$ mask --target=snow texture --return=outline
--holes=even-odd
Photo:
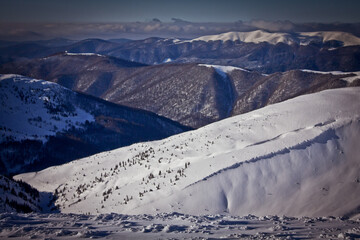
[[[360,237],[360,219],[347,220],[332,217],[310,218],[297,218],[282,216],[270,216],[258,217],[251,215],[240,217],[221,215],[212,215],[194,216],[175,212],[153,215],[137,215],[105,214],[96,216],[92,215],[57,214],[26,214],[4,213],[0,214],[0,239],[46,239],[87,239],[91,238],[120,239],[342,239],[355,239]]]

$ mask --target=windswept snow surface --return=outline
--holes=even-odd
[[[230,32],[214,35],[202,36],[191,40],[183,41],[183,42],[206,41],[204,42],[213,41],[238,41],[248,43],[253,43],[257,44],[262,42],[266,42],[270,44],[275,45],[279,43],[289,44],[296,44],[307,45],[313,41],[319,42],[336,41],[342,42],[342,46],[351,46],[360,45],[360,38],[357,37],[350,33],[335,31],[306,32],[299,32],[294,34],[278,32],[274,33],[267,32],[262,30],[255,30],[257,31],[243,32]]]
[[[20,75],[6,74],[0,76],[0,142],[7,140],[21,141],[26,139],[39,140],[46,142],[48,137],[67,129],[73,127],[81,128],[83,123],[87,121],[94,121],[94,117],[90,114],[79,108],[72,106],[67,106],[64,104],[69,95],[75,93],[55,83],[29,78]]]
[[[95,216],[67,214],[27,214],[1,213],[0,218],[0,239],[46,239],[85,239],[94,238],[117,239],[339,239],[343,238],[350,239],[360,238],[360,219],[348,220],[332,217],[310,218],[297,218],[282,216],[255,217],[251,215],[243,217],[220,215],[211,215],[197,216],[175,213],[165,213],[153,215],[123,215],[114,213]]]
[[[170,137],[164,140],[137,144],[85,158],[60,166],[48,168],[40,172],[18,175],[15,179],[22,179],[42,191],[56,192],[58,198],[57,203],[63,213],[141,213],[178,212],[194,214],[220,214],[241,215],[254,214],[259,216],[270,215],[313,216],[355,216],[359,214],[360,190],[360,148],[358,148],[360,127],[360,88],[346,88],[325,91],[299,97],[245,114],[226,119],[193,131]]]

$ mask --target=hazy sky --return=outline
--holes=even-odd
[[[128,0],[0,0],[0,22],[4,23],[7,22],[122,22],[149,21],[156,17],[164,22],[170,22],[172,18],[179,18],[195,22],[231,22],[240,20],[247,21],[254,19],[275,20],[289,20],[293,22],[360,22],[360,0],[354,0],[244,0]]]

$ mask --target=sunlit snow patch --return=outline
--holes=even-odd
[[[171,58],[167,58],[162,62],[165,63],[169,63],[173,61]]]
[[[216,72],[224,78],[226,78],[228,73],[233,72],[231,71],[238,70],[248,72],[250,72],[247,70],[242,68],[230,66],[215,65],[203,64],[199,64],[199,66],[203,66],[211,68],[214,68]]]
[[[104,57],[104,55],[93,53],[70,53],[66,51],[65,50],[65,55],[72,56],[95,56]]]

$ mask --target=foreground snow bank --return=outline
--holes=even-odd
[[[320,238],[327,239],[350,238],[360,238],[360,219],[348,220],[330,217],[326,218],[296,218],[281,216],[274,216],[258,217],[251,215],[243,217],[237,217],[221,215],[209,215],[197,216],[175,213],[151,215],[131,215],[108,214],[96,216],[67,214],[15,214],[5,213],[0,215],[0,238],[22,239],[26,237],[30,239],[44,238],[49,239],[81,239],[96,238],[119,239],[216,239],[224,238],[229,239],[245,238],[250,239],[316,239]]]

